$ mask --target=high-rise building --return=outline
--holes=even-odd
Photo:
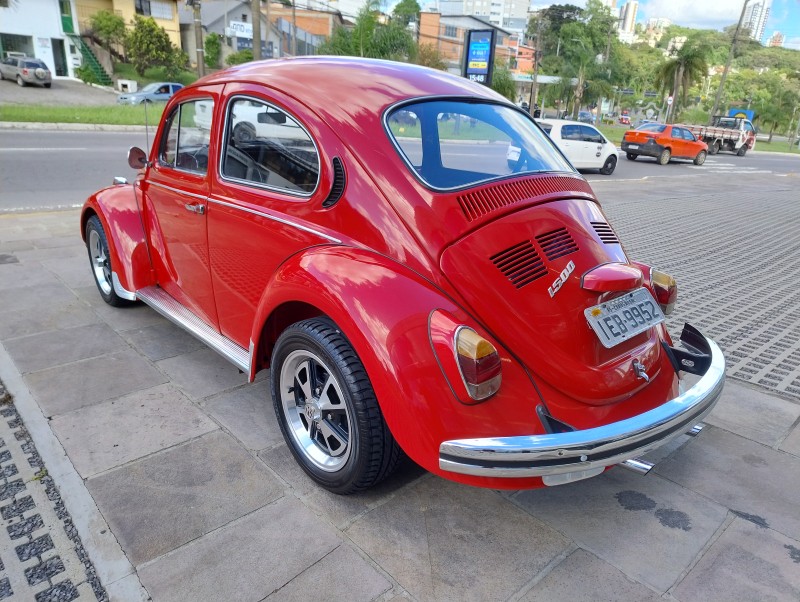
[[[785,38],[783,34],[776,30],[768,40],[766,45],[770,47],[783,47],[784,42]]]
[[[465,15],[474,16],[497,26],[513,32],[522,33],[527,25],[529,4],[527,0],[439,0],[439,10],[443,16],[452,15]]]
[[[633,33],[635,28],[636,21],[636,17],[638,10],[638,0],[628,0],[628,2],[620,8],[620,31],[627,33]]]
[[[749,29],[751,39],[758,41],[763,44],[765,28],[771,10],[772,0],[756,0],[749,3],[745,11],[742,25]]]

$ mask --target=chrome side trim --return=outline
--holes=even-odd
[[[112,271],[112,283],[115,293],[120,297],[127,300],[131,301],[135,301],[137,298],[136,293],[129,291],[122,286],[116,273]]]
[[[208,196],[200,194],[188,192],[180,189],[165,185],[158,182],[152,182],[151,180],[150,185],[158,187],[181,195],[202,200],[206,200]]]
[[[159,287],[151,286],[137,290],[135,296],[163,316],[188,332],[217,352],[243,372],[250,378],[251,357],[248,351],[212,328],[196,315]]]
[[[688,431],[712,410],[722,391],[725,379],[725,359],[717,344],[706,338],[711,357],[710,367],[691,389],[647,412],[621,421],[581,431],[524,436],[452,440],[441,443],[439,453],[439,468],[445,471],[478,476],[514,478],[543,476],[618,464],[637,457]]]
[[[208,198],[208,202],[213,203],[259,216],[300,230],[320,237],[333,243],[341,244],[342,241],[321,231],[275,216],[265,212],[256,210],[233,203],[233,199],[227,200],[225,196],[218,198]]]

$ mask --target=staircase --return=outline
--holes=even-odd
[[[101,85],[108,86],[114,85],[112,79],[99,62],[89,46],[85,43],[79,35],[75,34],[67,34],[80,50],[83,60],[83,65],[88,66],[95,75],[98,81]]]

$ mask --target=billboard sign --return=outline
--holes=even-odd
[[[466,34],[463,71],[464,77],[487,86],[491,86],[495,49],[495,30],[468,30]]]

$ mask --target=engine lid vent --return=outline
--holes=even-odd
[[[536,236],[536,240],[547,258],[550,261],[578,251],[578,247],[566,228],[563,227],[558,229]]]
[[[519,289],[541,277],[547,273],[547,269],[544,264],[531,241],[526,240],[494,255],[490,259],[515,287]]]
[[[594,229],[603,243],[608,244],[619,244],[619,241],[614,231],[610,225],[604,222],[591,222]]]

